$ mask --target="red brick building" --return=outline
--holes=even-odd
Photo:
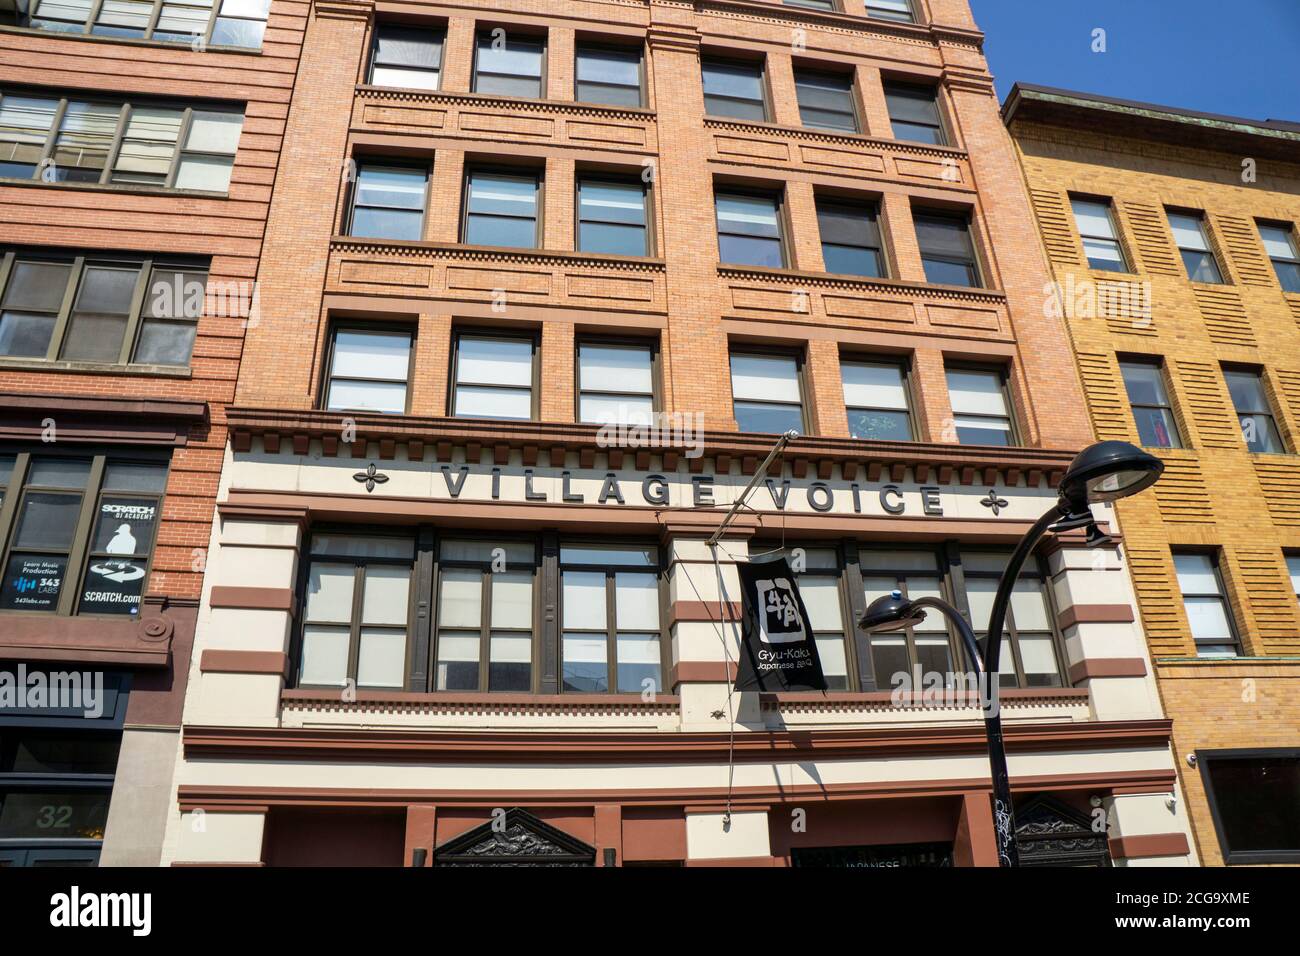
[[[0,575],[0,865],[158,864],[213,512],[227,436],[225,407],[232,400],[246,326],[258,322],[253,293],[308,3],[263,0],[226,0],[205,4],[9,1],[0,7]]]

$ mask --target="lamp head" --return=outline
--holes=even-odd
[[[867,633],[880,633],[901,630],[920,623],[926,618],[925,609],[917,607],[898,590],[894,590],[891,594],[876,598],[867,609],[859,624]]]
[[[1162,474],[1165,466],[1161,460],[1126,442],[1112,440],[1093,444],[1079,453],[1069,466],[1060,486],[1061,497],[1076,512],[1084,510],[1092,503],[1111,501],[1137,494],[1154,484]]]

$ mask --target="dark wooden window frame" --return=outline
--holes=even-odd
[[[624,173],[602,170],[584,170],[578,167],[575,171],[574,184],[574,218],[573,222],[575,251],[584,252],[579,247],[581,243],[581,189],[584,182],[601,182],[624,185],[639,184],[642,190],[643,204],[645,243],[643,257],[654,257],[657,251],[657,232],[655,225],[654,184],[643,179],[639,173]],[[590,255],[613,255],[609,253],[591,252]]]
[[[730,342],[728,350],[728,375],[733,408],[733,418],[736,398],[734,390],[734,384],[731,380],[731,358],[735,355],[750,355],[772,357],[791,358],[796,362],[796,379],[800,395],[800,413],[802,425],[801,434],[806,435],[812,434],[812,410],[808,408],[809,387],[806,349],[790,346],[779,346],[738,342]],[[767,404],[788,406],[789,402],[778,402],[772,401]],[[751,398],[744,401],[756,401]]]
[[[463,337],[510,339],[529,341],[532,349],[532,374],[530,388],[530,420],[537,421],[540,413],[541,339],[540,330],[493,327],[464,326],[453,329],[452,358],[448,385],[447,408],[448,417],[455,417],[456,395],[459,379],[460,342]],[[519,419],[505,419],[513,422]]]
[[[1011,388],[1011,370],[1007,365],[953,361],[946,361],[944,365],[945,375],[948,370],[973,372],[996,373],[999,377],[1003,398],[1007,411],[1007,418],[1010,428],[1010,447],[1020,446],[1023,442],[1017,419]],[[976,417],[990,418],[992,416],[984,416],[964,412],[960,414]],[[954,419],[958,412],[952,408]]]
[[[964,222],[971,251],[971,258],[969,266],[974,272],[974,285],[968,288],[985,289],[990,287],[991,278],[990,271],[984,262],[983,243],[978,228],[974,209],[970,208],[957,209],[932,206],[912,206],[913,231],[917,218],[934,220],[945,219],[955,221],[960,220]],[[951,256],[939,255],[927,255],[917,242],[923,265],[926,257],[954,264],[968,264]]]
[[[874,219],[879,243],[878,247],[864,246],[854,246],[851,248],[876,249],[882,279],[889,279],[895,270],[891,268],[891,251],[888,233],[886,226],[882,197],[874,196],[861,197],[817,190],[814,195],[814,214],[819,216],[821,205],[835,206],[860,209],[871,214]],[[818,221],[818,242],[823,251],[823,267],[825,267],[825,256],[824,249],[827,244]],[[872,277],[858,277],[871,282]],[[846,245],[842,243],[832,243],[832,245]]]
[[[910,19],[904,20],[898,18],[873,14],[871,7],[872,0],[866,0],[865,7],[865,11],[868,18],[872,18],[895,22],[919,24],[922,22],[918,8],[915,0],[904,0],[909,10],[910,15]]]
[[[1077,200],[1103,206],[1106,211],[1113,235],[1109,237],[1084,234],[1079,228],[1071,210],[1071,218],[1080,237],[1081,243],[1085,239],[1101,240],[1115,243],[1123,268],[1117,271],[1107,270],[1097,270],[1119,275],[1132,274],[1132,258],[1129,253],[1117,218],[1115,205],[1112,198],[1098,195],[1070,192],[1067,198],[1072,201]],[[1084,258],[1087,263],[1086,247],[1084,247]],[[1089,268],[1096,269],[1089,264]]]
[[[1166,223],[1172,233],[1172,224],[1169,220],[1169,216],[1181,216],[1197,220],[1201,236],[1206,246],[1205,250],[1195,249],[1179,246],[1174,236],[1174,245],[1179,255],[1179,261],[1183,263],[1183,273],[1189,282],[1207,285],[1231,285],[1230,279],[1224,268],[1223,258],[1210,225],[1208,217],[1204,210],[1194,209],[1172,206],[1164,206]],[[1186,265],[1182,258],[1185,251],[1209,255],[1218,276],[1217,283],[1194,279],[1186,272]]]
[[[1045,605],[1057,667],[1058,687],[1068,688],[1070,684],[1067,667],[1068,657],[1063,636],[1057,623],[1058,615],[1049,572],[1041,555],[1035,553],[1025,563],[1016,581],[1037,581]],[[979,637],[982,647],[987,648],[987,622],[973,621],[967,597],[968,589],[965,582],[973,578],[996,581],[1000,579],[1000,572],[973,571],[962,565],[963,586],[959,593],[959,606]],[[1029,688],[1022,664],[1018,628],[1015,622],[1014,610],[1009,602],[1006,613],[1004,636],[1008,639],[1012,652],[1014,672],[1014,680],[1012,687]],[[956,554],[959,561],[963,550],[969,553],[1000,553],[996,547],[984,548],[969,544],[965,549],[958,548]]]
[[[840,353],[841,368],[846,364],[862,364],[891,365],[899,368],[902,375],[909,429],[913,440],[918,440],[917,406],[914,381],[912,356],[893,355],[845,350]],[[846,404],[846,409],[856,409],[886,411],[898,411],[898,409],[888,409],[865,406],[850,406]]]
[[[145,0],[154,4],[143,37],[120,37],[110,34],[93,34],[93,28],[104,4],[104,0],[92,0],[87,19],[80,34],[69,31],[49,31],[32,23],[36,18],[30,10],[23,18],[29,28],[72,35],[93,36],[107,40],[123,39],[130,40],[144,40],[148,42],[192,46],[195,38],[202,40],[202,48],[241,50],[261,50],[263,46],[245,47],[213,44],[211,40],[217,19],[221,17],[267,24],[269,20],[269,8],[267,19],[230,14],[223,15],[220,11],[220,0],[214,2],[203,32],[185,40],[159,39],[153,35],[157,28],[162,8],[168,0]],[[34,0],[30,6],[38,7]],[[60,20],[59,23],[74,23]]]
[[[479,95],[494,97],[501,96],[518,99],[531,99],[510,94],[492,93],[481,93],[477,90],[480,73],[479,60],[479,49],[482,38],[486,36],[490,38],[494,30],[501,29],[507,33],[507,42],[512,31],[517,31],[520,38],[538,44],[541,49],[541,59],[538,78],[539,90],[537,99],[547,99],[550,47],[549,30],[501,23],[492,23],[478,26],[473,35],[473,48],[470,83],[470,90]],[[518,74],[488,74],[495,76],[521,76]]]
[[[924,143],[921,145],[944,147],[957,147],[952,127],[946,116],[942,86],[936,84],[931,80],[923,78],[894,75],[882,75],[882,88],[887,94],[887,89],[892,86],[904,90],[925,91],[933,94],[938,129],[941,142],[937,144]],[[892,138],[899,139],[892,133],[893,118],[886,107],[886,115],[890,116]],[[902,142],[917,142],[910,140],[898,140]]]
[[[1125,384],[1125,400],[1130,408],[1130,413],[1136,425],[1135,409],[1161,409],[1167,411],[1174,428],[1173,443],[1169,448],[1180,449],[1186,447],[1182,434],[1183,428],[1173,404],[1174,400],[1172,378],[1163,356],[1140,355],[1121,353],[1116,356],[1121,372],[1120,379],[1123,386],[1123,370],[1125,365],[1134,366],[1145,366],[1156,371],[1164,388],[1168,404],[1164,405],[1134,402],[1129,395]]]
[[[1245,653],[1240,631],[1221,567],[1222,551],[1218,548],[1175,547],[1171,547],[1171,555],[1201,555],[1209,558],[1216,582],[1217,592],[1212,594],[1208,592],[1183,592],[1175,574],[1175,583],[1179,588],[1179,602],[1186,617],[1186,598],[1216,598],[1222,604],[1232,643],[1236,647],[1239,657]],[[1193,635],[1192,639],[1194,650],[1198,643]]]
[[[335,376],[333,370],[337,336],[341,332],[374,333],[403,333],[409,337],[408,366],[405,382],[405,414],[409,414],[411,406],[418,332],[418,323],[414,322],[353,320],[344,318],[335,318],[328,323],[327,340],[321,376],[317,407],[323,410],[328,409],[330,392]],[[346,376],[347,380],[379,384],[390,384],[394,380]]]
[[[343,236],[351,235],[353,226],[359,191],[361,171],[367,167],[379,167],[405,169],[424,172],[424,189],[420,211],[421,237],[424,235],[429,213],[429,203],[432,178],[432,163],[369,155],[362,157],[353,157],[357,175],[347,188],[347,200],[344,213]],[[407,242],[414,240],[378,239],[374,241]],[[365,208],[397,208],[395,207],[366,207]]]
[[[848,78],[847,94],[849,105],[849,114],[853,123],[853,129],[844,129],[837,127],[807,127],[831,134],[852,135],[862,135],[865,125],[858,101],[857,82],[856,75],[854,71],[837,70],[829,64],[814,64],[804,65],[794,64],[793,70],[796,93],[796,108],[801,109],[798,99],[799,78],[801,74],[812,77],[834,77],[838,79]],[[803,121],[801,112],[801,124],[806,125]]]
[[[714,228],[719,250],[719,266],[726,268],[777,268],[790,269],[793,263],[791,226],[786,190],[783,184],[770,188],[759,188],[748,186],[738,186],[725,182],[715,181],[713,185],[714,211]],[[721,258],[721,237],[724,233],[718,228],[717,213],[717,201],[719,195],[730,195],[773,200],[775,206],[782,265],[778,267],[754,266],[748,264],[723,262]],[[746,235],[738,233],[726,233],[730,235]]]
[[[149,293],[149,286],[155,269],[203,273],[206,279],[210,272],[210,261],[182,257],[115,255],[111,253],[61,253],[42,250],[13,249],[0,253],[0,303],[6,293],[15,261],[38,261],[71,265],[69,277],[45,357],[1,356],[0,362],[37,362],[78,361],[61,359],[75,303],[87,265],[138,266],[139,272],[118,358],[114,365],[164,368],[180,372],[189,368],[193,353],[184,365],[155,366],[149,363],[136,363],[133,359],[139,344],[139,333],[149,316],[144,315]],[[193,324],[197,328],[200,317],[181,316],[164,320],[169,322]]]
[[[574,413],[575,421],[581,422],[581,400],[584,393],[581,387],[581,350],[584,345],[597,346],[619,346],[649,349],[650,354],[651,385],[652,389],[650,395],[653,411],[657,413],[663,410],[662,400],[663,390],[660,344],[658,336],[637,337],[631,336],[604,336],[593,333],[580,333],[575,335],[574,356]],[[594,393],[605,395],[614,393]]]
[[[31,486],[26,483],[32,458],[54,458],[89,459],[91,464],[68,554],[62,589],[54,611],[12,609],[0,611],[0,615],[19,615],[36,618],[79,616],[94,619],[119,620],[130,615],[81,613],[78,608],[93,547],[93,537],[100,503],[104,495],[103,483],[107,462],[163,465],[163,491],[156,493],[125,491],[108,493],[115,498],[137,498],[155,503],[156,507],[153,535],[145,565],[144,583],[149,580],[161,530],[163,504],[167,496],[166,486],[170,476],[171,457],[169,452],[151,449],[126,447],[111,450],[92,445],[81,447],[64,445],[59,447],[0,447],[0,453],[16,453],[16,460],[0,506],[0,574],[5,573],[15,544],[16,519],[20,506],[30,492],[46,490],[69,493],[68,489],[51,486]],[[23,553],[33,552],[31,548],[24,548]]]
[[[648,97],[648,87],[646,67],[646,51],[644,42],[622,44],[605,40],[589,40],[580,35],[575,40],[574,61],[573,92],[575,103],[590,103],[615,109],[620,108],[620,104],[609,104],[601,102],[581,100],[578,95],[579,83],[577,66],[579,54],[584,50],[621,52],[636,52],[638,56],[638,84],[639,102],[637,107],[621,107],[625,108],[646,108]]]
[[[443,21],[428,23],[388,20],[380,20],[373,25],[369,42],[367,60],[365,67],[364,82],[368,85],[373,85],[374,68],[387,66],[377,62],[380,27],[392,27],[415,31],[426,31],[431,38],[437,38],[440,47],[439,65],[436,71],[438,78],[438,86],[440,91],[447,50],[447,24]],[[420,88],[407,89],[419,89],[423,92],[433,92]]]
[[[488,248],[509,248],[520,252],[541,251],[544,246],[544,224],[546,179],[544,167],[528,165],[514,166],[466,163],[462,181],[460,219],[460,243],[468,245],[470,188],[474,173],[495,174],[522,177],[531,175],[536,185],[535,194],[534,243],[532,247],[483,247]],[[475,213],[496,218],[524,218],[502,216],[498,214]]]
[[[708,113],[706,97],[705,116],[724,122],[747,123],[771,123],[773,115],[772,95],[766,57],[746,58],[724,55],[717,55],[706,51],[700,53],[701,82],[703,86],[703,72],[706,61],[722,64],[739,65],[758,65],[763,120],[752,120],[739,117],[712,114]],[[755,101],[734,96],[714,94],[715,98],[752,104]]]
[[[1290,453],[1278,422],[1278,417],[1268,397],[1268,383],[1266,371],[1262,366],[1226,362],[1221,364],[1221,370],[1225,376],[1225,387],[1227,383],[1226,373],[1251,374],[1258,380],[1260,389],[1264,399],[1264,407],[1250,411],[1238,409],[1233,401],[1233,413],[1240,427],[1240,419],[1245,416],[1266,418],[1272,430],[1272,435],[1276,438],[1279,448],[1277,452],[1256,452],[1252,450],[1251,454],[1286,454]],[[1245,438],[1243,433],[1243,443]]]

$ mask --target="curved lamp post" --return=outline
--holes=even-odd
[[[1073,459],[1061,483],[1057,502],[1032,525],[1018,543],[1001,575],[991,610],[985,644],[982,650],[971,626],[956,608],[941,599],[930,597],[908,600],[897,590],[872,602],[859,623],[869,633],[897,631],[924,621],[927,608],[944,614],[957,630],[979,679],[991,770],[999,860],[1000,866],[1018,866],[1011,794],[998,704],[1000,655],[1007,606],[1017,578],[1025,560],[1046,533],[1086,528],[1089,548],[1103,544],[1108,540],[1097,526],[1090,510],[1091,503],[1107,502],[1137,494],[1156,483],[1164,469],[1163,462],[1127,442],[1105,441],[1089,446]]]

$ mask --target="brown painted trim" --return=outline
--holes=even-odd
[[[304,526],[309,522],[309,514],[305,509],[288,507],[272,508],[242,505],[228,502],[218,503],[218,510],[223,518],[263,522],[292,522]]]
[[[694,803],[683,805],[682,810],[685,815],[700,814],[710,814],[727,813],[731,808],[725,801],[723,802],[698,804]],[[757,804],[748,804],[744,807],[745,812],[765,812],[771,809],[771,805]]]
[[[1058,614],[1058,625],[1063,630],[1084,623],[1130,623],[1136,620],[1134,609],[1128,604],[1076,604]]]
[[[200,660],[200,672],[207,673],[271,674],[288,677],[289,656],[283,652],[226,650],[207,649],[203,651]]]
[[[214,586],[211,590],[209,602],[211,608],[220,608],[285,611],[294,613],[294,595],[292,590],[287,588],[246,587],[228,586]]]
[[[111,664],[145,668],[168,667],[171,656],[171,648],[177,627],[177,620],[161,612],[146,599],[143,606],[148,610],[141,618],[118,616],[112,618],[81,616],[63,617],[41,614],[6,613],[0,629],[0,659],[33,661],[72,661],[85,664]]]
[[[683,661],[673,665],[668,676],[667,686],[674,689],[684,683],[724,683],[729,684],[735,681],[738,670],[736,662],[705,662]]]
[[[840,730],[757,731],[733,736],[723,732],[662,733],[658,732],[565,732],[551,735],[525,731],[459,732],[344,728],[222,727],[187,726],[182,733],[186,758],[283,760],[288,758],[356,762],[536,763],[617,764],[631,762],[705,763],[726,762],[730,754],[747,761],[853,759],[888,757],[929,757],[985,753],[987,744],[983,725],[973,721],[965,725],[933,727],[883,727]],[[1016,753],[1074,750],[1096,751],[1168,747],[1171,731],[1169,719],[1015,724],[1005,728],[1007,750]]]
[[[12,410],[24,409],[43,414],[59,412],[105,417],[137,417],[149,419],[176,419],[199,421],[206,417],[207,405],[202,402],[193,402],[155,398],[139,400],[108,396],[88,396],[70,397],[56,394],[0,393],[0,409]]]
[[[1134,677],[1144,677],[1148,673],[1145,660],[1141,658],[1088,658],[1071,665],[1068,670],[1068,678],[1073,685],[1077,685],[1086,680],[1101,678]]]
[[[602,790],[421,790],[417,789],[222,787],[209,785],[181,785],[178,789],[179,809],[186,812],[201,809],[222,812],[240,811],[255,803],[273,806],[389,807],[422,804],[490,808],[508,804],[537,807],[589,807],[597,803],[672,807],[709,802],[727,802],[727,787]],[[991,780],[982,778],[825,784],[775,785],[736,788],[730,794],[733,811],[760,807],[870,799],[892,799],[912,797],[957,796],[970,791],[991,792]],[[1012,777],[1013,792],[1031,793],[1043,790],[1105,792],[1115,786],[1142,786],[1165,792],[1175,785],[1176,774],[1172,769],[1088,774],[1062,774]]]
[[[740,857],[726,858],[688,859],[684,861],[686,867],[774,867],[778,865],[776,858],[772,856],[760,856],[756,857]]]
[[[1108,840],[1112,858],[1125,858],[1129,859],[1159,857],[1184,856],[1191,852],[1185,833],[1165,833],[1112,837]]]
[[[356,704],[406,704],[422,707],[444,706],[448,708],[465,707],[490,710],[498,707],[548,709],[608,707],[623,710],[630,708],[643,709],[647,712],[674,711],[680,706],[680,697],[661,693],[648,703],[639,694],[615,693],[514,694],[510,693],[361,691],[355,693]],[[308,702],[340,703],[341,696],[338,690],[307,689],[295,688],[282,691],[281,700],[288,703]]]
[[[735,622],[742,620],[742,605],[738,602],[702,601],[676,601],[670,606],[668,614],[668,627],[680,622],[710,622],[717,623],[722,621]]]

